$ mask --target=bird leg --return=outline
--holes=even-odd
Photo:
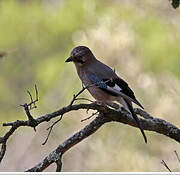
[[[105,102],[99,101],[95,101],[90,104],[95,105],[97,105],[105,107],[107,107],[107,104]],[[88,115],[88,112],[90,108],[91,107],[87,108],[86,112]]]

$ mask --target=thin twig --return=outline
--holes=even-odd
[[[90,87],[96,86],[102,84],[106,83],[107,82],[111,81],[111,78],[110,80],[102,81],[97,83],[93,83],[87,86],[84,86],[82,82],[82,88],[78,93],[73,95],[73,98],[70,104],[71,107],[72,105],[74,102],[75,101],[76,101],[78,96],[83,92]],[[78,99],[79,99],[79,98],[78,97]]]
[[[28,95],[29,94],[31,102],[30,100],[30,103],[27,104],[27,103],[19,105],[25,108],[25,106],[28,107],[28,110],[33,110],[31,109],[37,108],[36,103],[36,101],[37,103],[39,99],[38,98],[38,91],[36,83],[35,86],[35,90],[36,98],[34,101],[33,98],[29,90],[27,90]]]
[[[86,118],[81,120],[81,122],[83,122],[91,118],[100,112],[98,112],[98,111],[94,113],[92,113],[92,115]]]
[[[14,122],[4,123],[3,122],[3,126],[11,126],[11,127],[7,133],[2,137],[0,139],[0,144],[2,144],[0,154],[0,163],[3,158],[5,154],[6,150],[6,143],[9,138],[15,131],[15,130],[21,126],[27,126],[32,127],[36,132],[36,129],[35,129],[38,124],[37,122],[32,116],[30,112],[30,110],[37,107],[35,103],[38,101],[38,92],[36,84],[35,86],[36,96],[36,100],[34,101],[30,92],[30,91],[27,90],[28,95],[29,94],[31,101],[29,104],[25,103],[26,104],[19,105],[23,107],[28,118],[28,120],[26,121],[22,121],[18,120]],[[32,104],[34,105],[32,108]]]
[[[87,89],[87,87],[83,87],[78,93],[73,95],[73,98],[70,104],[70,106],[72,106],[77,97],[83,92]]]
[[[46,129],[49,130],[48,134],[45,140],[42,144],[43,145],[45,145],[48,140],[53,128],[55,125],[56,124],[62,119],[63,115],[61,115],[59,119],[52,124],[51,126]]]
[[[180,159],[178,154],[176,150],[174,152],[180,164]]]
[[[32,102],[33,102],[33,99],[31,94],[29,90],[27,90],[28,95],[29,94],[31,101]],[[30,105],[30,109],[32,109],[32,104],[31,102]]]
[[[30,111],[31,110],[35,108],[37,108],[36,103],[37,101],[38,103],[38,91],[37,86],[35,83],[35,88],[36,98],[34,101],[31,94],[29,91],[27,91],[30,97],[31,101],[28,105],[30,107]],[[32,106],[33,105],[35,106]]]
[[[167,168],[169,172],[172,172],[168,166],[165,162],[166,161],[162,160],[161,163],[162,164]]]

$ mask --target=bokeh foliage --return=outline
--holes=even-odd
[[[179,21],[180,17],[179,9],[174,10],[168,1],[160,0],[147,1],[141,0],[130,1],[124,0],[104,0],[100,1],[90,0],[83,1],[79,0],[0,0],[0,50],[9,53],[5,57],[0,59],[0,115],[1,123],[26,118],[19,105],[28,100],[26,89],[32,90],[35,83],[39,89],[40,99],[37,110],[32,112],[36,116],[51,112],[67,104],[74,93],[80,90],[81,84],[76,74],[74,66],[64,63],[72,48],[78,45],[86,45],[90,47],[98,58],[116,69],[117,73],[122,75],[130,84],[135,93],[147,110],[155,116],[160,117],[180,126],[178,119],[179,115],[180,85],[179,81],[180,75],[180,25]],[[147,133],[149,144],[145,145],[138,130],[116,123],[112,123],[104,126],[95,134],[71,150],[64,158],[63,171],[161,171],[165,170],[160,163],[162,158],[170,162],[176,171],[176,161],[171,153],[175,149],[180,152],[177,143],[165,137],[151,132]],[[80,120],[88,115],[83,111],[68,114],[55,129],[48,143],[42,148],[41,144],[47,134],[46,129],[47,125],[42,125],[36,134],[30,129],[20,129],[11,139],[8,144],[8,151],[2,164],[1,171],[21,171],[34,165],[62,141],[87,123],[80,123]],[[1,127],[0,135],[3,135],[6,129]],[[83,95],[91,98],[87,92]],[[26,154],[31,153],[31,158]],[[50,167],[49,171],[54,170]]]

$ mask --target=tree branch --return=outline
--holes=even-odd
[[[108,122],[114,121],[119,122],[126,124],[128,124],[132,126],[137,127],[136,123],[129,114],[125,111],[120,111],[118,112],[114,110],[107,107],[103,107],[98,105],[93,104],[81,104],[77,105],[73,105],[71,110],[84,109],[89,108],[98,110],[100,113],[98,117],[97,117],[90,123],[81,130],[66,140],[61,144],[52,152],[47,156],[37,165],[32,168],[27,170],[27,171],[32,172],[37,172],[42,171],[51,164],[56,162],[57,161],[57,157],[59,158],[68,150],[73,146],[97,131],[102,125]],[[180,142],[180,129],[179,129],[173,125],[161,119],[157,118],[152,118],[150,119],[140,119],[142,123],[142,126],[144,130],[154,131],[158,133],[163,134],[179,142]],[[67,112],[68,107],[67,107],[63,109],[65,113],[65,111]],[[59,113],[62,112],[60,109]]]
[[[0,163],[3,158],[5,154],[6,150],[6,145],[9,138],[19,127],[24,126],[35,128],[35,127],[44,122],[47,122],[56,117],[61,117],[61,118],[53,123],[48,129],[51,131],[55,124],[60,121],[64,114],[65,114],[71,111],[76,111],[80,109],[90,110],[95,110],[98,112],[98,116],[81,130],[66,140],[61,144],[53,151],[48,155],[37,165],[32,168],[26,170],[32,172],[37,172],[42,171],[55,162],[57,166],[56,171],[60,171],[62,166],[62,160],[61,162],[62,155],[72,147],[95,132],[104,124],[112,121],[130,125],[138,128],[136,122],[129,113],[122,108],[116,111],[117,105],[112,103],[110,106],[115,108],[115,109],[95,103],[85,104],[77,104],[73,105],[73,103],[77,98],[80,93],[76,94],[78,95],[74,95],[73,99],[69,105],[62,108],[56,111],[42,116],[37,118],[32,117],[30,113],[30,109],[32,109],[32,105],[36,106],[35,103],[37,100],[33,101],[32,96],[30,96],[32,103],[21,105],[23,106],[28,119],[25,121],[16,120],[18,121],[8,123],[4,123],[3,126],[11,126],[10,130],[2,137],[0,137],[1,150],[0,153]],[[139,118],[141,122],[142,126],[144,130],[153,131],[167,136],[179,142],[180,142],[180,129],[168,122],[162,119],[156,118],[153,117],[146,112],[140,109],[135,109],[135,112],[143,118]],[[84,87],[80,92],[82,92],[86,89]],[[48,133],[47,140],[49,136],[51,132]],[[37,91],[36,94],[37,96]]]
[[[98,117],[94,119],[91,123],[84,127],[83,129],[76,133],[72,136],[66,140],[61,144],[53,151],[46,157],[44,158],[42,162],[39,163],[39,164],[32,168],[27,170],[27,172],[38,172],[42,171],[51,164],[57,162],[55,161],[61,160],[62,155],[73,146],[80,142],[84,139],[88,137],[88,136],[92,134],[100,128],[106,121],[102,115],[99,115]]]
[[[161,163],[169,172],[172,172],[170,168],[168,166],[164,160],[162,160]]]

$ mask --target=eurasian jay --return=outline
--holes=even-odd
[[[104,104],[109,103],[115,101],[116,101],[123,105],[123,106],[126,110],[132,114],[132,116],[135,120],[139,128],[140,129],[145,141],[145,143],[147,143],[147,139],[142,127],[136,114],[133,109],[132,102],[143,108],[143,107],[138,101],[135,97],[134,93],[133,92],[125,81],[119,77],[118,76],[112,69],[98,60],[96,58],[88,47],[82,46],[78,46],[73,49],[70,55],[70,57],[64,62],[73,62],[75,65],[78,74],[83,84],[88,90],[93,97],[99,102],[106,103]]]

